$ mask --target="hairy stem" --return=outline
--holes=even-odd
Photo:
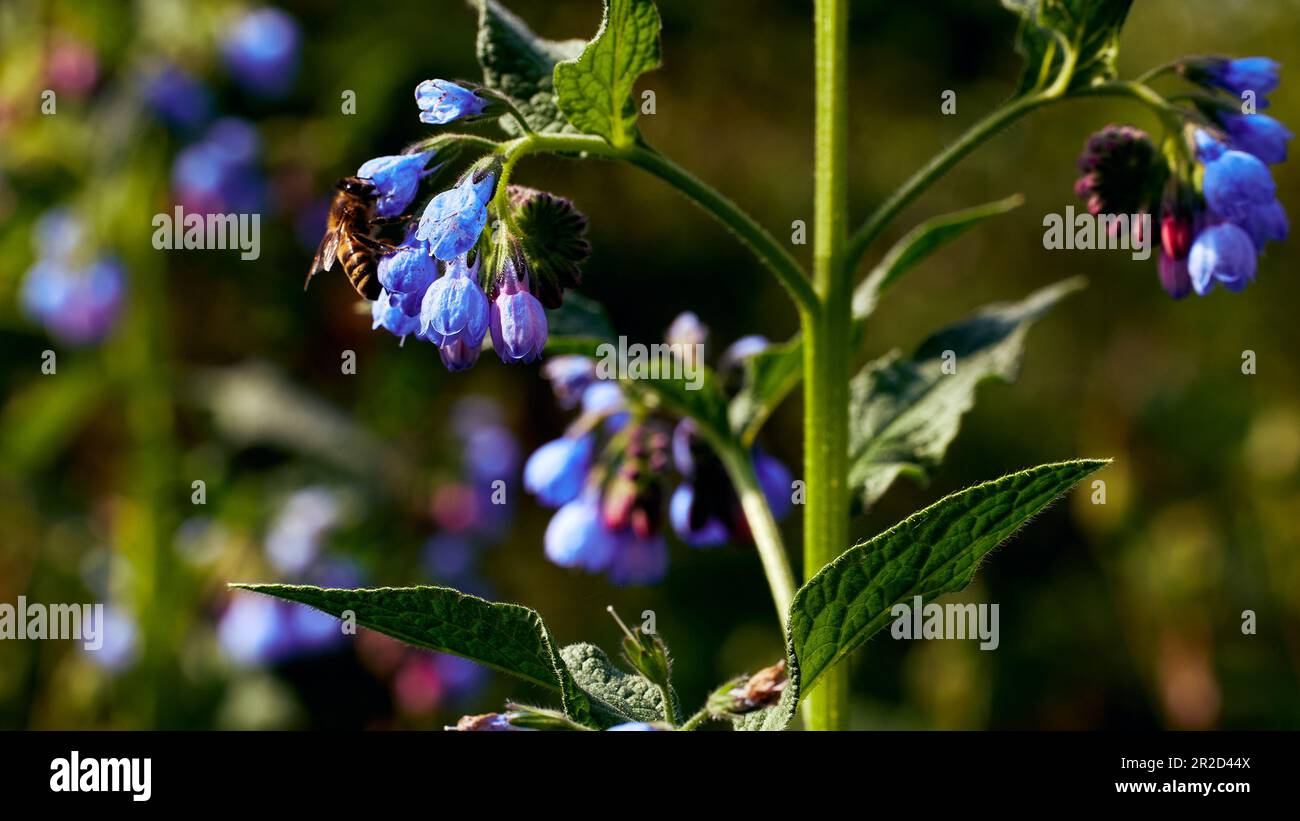
[[[738,446],[725,445],[717,449],[739,498],[766,575],[780,625],[784,631],[796,587],[795,578],[776,521],[756,476],[752,460],[748,453]]]
[[[810,576],[848,547],[849,498],[847,484],[849,350],[851,321],[850,274],[846,252],[848,198],[847,193],[847,0],[815,0],[815,64],[814,277],[820,310],[804,317],[805,476],[807,501],[804,518],[804,574]],[[848,727],[848,667],[843,664],[824,673],[819,689],[802,701],[806,726],[814,730],[842,729]]]

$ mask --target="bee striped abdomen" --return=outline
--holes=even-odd
[[[345,231],[338,253],[339,260],[349,280],[357,292],[365,298],[372,301],[378,298],[381,288],[377,275],[376,261],[374,251],[361,242],[356,241]]]

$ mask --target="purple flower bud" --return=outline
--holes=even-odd
[[[530,363],[540,356],[547,340],[548,328],[544,309],[540,301],[528,291],[526,281],[522,286],[516,273],[515,260],[507,255],[502,264],[499,291],[491,306],[490,325],[494,348],[504,363],[519,362]]]
[[[669,509],[669,518],[674,531],[683,542],[692,547],[697,548],[711,547],[725,544],[730,536],[727,524],[717,517],[711,517],[696,526],[692,526],[695,489],[690,483],[683,483],[676,488],[670,500]]]
[[[682,419],[674,429],[671,441],[671,450],[674,463],[679,473],[686,477],[693,477],[695,468],[693,450],[696,445],[696,424],[693,419],[688,417]]]
[[[20,301],[31,319],[42,323],[51,335],[69,345],[83,345],[99,342],[109,334],[116,325],[125,296],[125,271],[120,261],[111,257],[97,259],[88,269],[72,269],[62,260],[40,259],[26,274]]]
[[[524,484],[526,489],[537,497],[539,502],[549,507],[559,507],[577,498],[582,490],[590,468],[595,441],[592,435],[588,434],[575,438],[564,437],[544,444],[530,456],[524,467]]]
[[[1265,163],[1274,164],[1284,162],[1287,157],[1287,144],[1294,136],[1281,122],[1265,114],[1239,115],[1232,114],[1224,117],[1225,125],[1234,147],[1253,155]]]
[[[472,91],[445,80],[435,79],[423,81],[416,87],[415,98],[421,113],[418,118],[423,122],[430,124],[446,124],[461,118],[476,116],[483,112],[489,102]]]
[[[562,567],[578,567],[593,573],[605,569],[612,557],[618,541],[613,533],[605,527],[598,498],[589,493],[562,506],[551,519],[544,536],[545,554],[550,561]]]
[[[405,294],[423,294],[438,277],[438,262],[428,254],[427,245],[412,236],[408,236],[407,240],[392,253],[381,256],[377,265],[377,276],[384,289],[390,293]]]
[[[375,214],[381,218],[389,218],[401,215],[416,196],[421,178],[436,169],[426,170],[426,166],[434,154],[433,150],[420,153],[377,157],[367,161],[358,170],[356,176],[370,181],[376,187],[377,199]]]
[[[669,326],[665,335],[665,341],[670,344],[684,346],[704,345],[707,340],[708,329],[695,313],[687,311],[678,315]]]
[[[449,262],[443,276],[432,283],[424,294],[420,309],[420,321],[421,335],[438,346],[444,363],[451,371],[462,370],[472,365],[476,360],[488,327],[488,301],[478,282],[479,259],[471,267],[465,257],[460,257]]]
[[[419,222],[417,237],[428,242],[434,256],[441,260],[449,261],[470,251],[476,243],[486,223],[488,204],[494,195],[498,174],[494,169],[480,175],[475,173],[468,174],[457,186],[434,197],[426,207]]]
[[[249,91],[260,96],[275,98],[283,96],[291,87],[296,75],[300,34],[297,24],[288,14],[275,8],[265,7],[243,14],[225,33],[220,47],[226,64],[234,78]]]
[[[1193,287],[1197,294],[1203,296],[1209,293],[1217,282],[1232,292],[1241,291],[1254,277],[1257,263],[1256,250],[1250,235],[1240,227],[1231,223],[1223,223],[1209,227],[1202,231],[1193,244],[1188,260],[1188,269]]]
[[[1229,150],[1205,166],[1203,182],[1203,193],[1210,208],[1218,215],[1234,222],[1244,220],[1259,206],[1267,204],[1276,197],[1276,186],[1266,165],[1251,154],[1236,150]]]
[[[1192,290],[1192,284],[1188,270],[1188,262],[1187,258],[1177,259],[1162,251],[1158,261],[1158,271],[1161,284],[1165,291],[1175,299],[1180,299],[1188,295]]]

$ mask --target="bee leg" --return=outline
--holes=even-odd
[[[387,256],[393,254],[398,250],[398,246],[367,236],[353,234],[352,241],[363,246],[376,253]]]

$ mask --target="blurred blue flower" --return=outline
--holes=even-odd
[[[1253,155],[1237,150],[1228,150],[1204,166],[1203,191],[1207,204],[1214,213],[1229,220],[1236,221],[1245,219],[1259,206],[1267,204],[1276,197],[1276,186],[1266,165]]]
[[[572,501],[581,493],[590,469],[595,441],[591,433],[572,438],[563,437],[544,444],[528,458],[524,468],[524,487],[538,497],[539,502],[550,507],[558,507]]]
[[[730,538],[729,527],[717,516],[708,518],[697,526],[691,524],[695,493],[693,485],[687,482],[677,486],[670,500],[669,509],[669,519],[675,533],[687,545],[697,548],[719,546],[728,542]]]
[[[273,566],[284,573],[296,576],[306,571],[319,556],[324,538],[340,521],[340,503],[336,494],[324,487],[308,487],[294,492],[287,500],[272,522],[268,530],[265,543],[267,557]]]
[[[1245,92],[1250,91],[1261,97],[1270,93],[1279,86],[1281,63],[1268,57],[1258,56],[1256,57],[1232,59],[1212,58],[1202,63],[1200,67],[1204,70],[1203,76],[1210,84],[1239,96]]]
[[[1217,283],[1234,292],[1244,289],[1254,277],[1257,263],[1255,246],[1249,234],[1233,223],[1223,223],[1204,229],[1194,242],[1188,260],[1188,269],[1193,287],[1197,294],[1203,296],[1211,291]]]
[[[1280,241],[1286,239],[1289,233],[1289,221],[1285,210],[1279,201],[1274,200],[1268,204],[1255,208],[1239,225],[1249,233],[1258,250],[1263,250],[1268,241]]]
[[[399,216],[412,202],[418,191],[420,180],[435,169],[425,169],[434,154],[433,150],[420,153],[378,157],[367,161],[358,170],[356,176],[369,180],[376,186],[378,198],[375,210],[376,217],[387,218]]]
[[[214,123],[201,140],[181,150],[173,162],[172,185],[176,199],[188,210],[198,213],[249,213],[261,211],[266,197],[265,183],[255,165],[260,149],[260,139],[255,127],[247,121],[236,118],[224,118]]]
[[[215,109],[211,92],[200,80],[176,65],[168,63],[153,66],[147,70],[143,78],[145,102],[158,118],[169,127],[177,131],[192,132],[204,126],[211,118]]]
[[[128,611],[114,604],[108,604],[104,606],[102,622],[99,626],[103,640],[101,646],[96,650],[84,649],[92,662],[103,669],[113,672],[119,672],[131,666],[138,656],[139,647],[138,628],[135,620]]]
[[[74,268],[68,259],[41,257],[25,274],[20,299],[22,307],[30,319],[43,325],[50,334],[63,343],[73,345],[92,344],[105,338],[117,324],[125,296],[125,271],[120,261],[113,257],[100,257],[84,268]]]
[[[560,566],[581,568],[589,572],[598,572],[606,568],[619,547],[618,538],[605,526],[598,497],[593,494],[585,494],[561,507],[550,520],[544,535],[545,554],[549,560]]]
[[[1253,114],[1251,115],[1228,115],[1224,117],[1224,123],[1233,146],[1256,157],[1263,162],[1269,164],[1277,164],[1286,161],[1288,150],[1287,144],[1294,136],[1281,122],[1265,114]]]
[[[429,124],[446,124],[463,117],[477,116],[483,112],[489,102],[472,91],[445,80],[433,79],[423,81],[416,87],[415,94],[417,105],[421,112],[419,116],[420,121]]]
[[[584,398],[587,387],[595,381],[596,377],[594,361],[588,357],[576,355],[562,355],[550,358],[542,367],[542,372],[545,378],[550,381],[560,407],[571,410]]]
[[[641,538],[629,529],[616,534],[617,541],[605,572],[611,584],[618,586],[648,585],[658,583],[666,576],[668,564],[668,551],[666,543],[660,533]]]
[[[756,445],[752,452],[755,470],[758,481],[774,517],[779,521],[785,518],[792,510],[792,484],[793,478],[788,468],[778,459],[768,454]]]
[[[300,33],[296,21],[283,11],[272,7],[263,7],[242,14],[224,33],[221,43],[221,50],[226,66],[236,81],[253,94],[270,98],[280,98],[289,91],[296,77],[300,42]]]
[[[661,730],[645,722],[629,722],[608,727],[606,731],[627,731],[638,732],[647,731],[656,732]]]
[[[444,261],[450,261],[469,252],[477,242],[486,223],[488,204],[494,195],[497,178],[496,171],[488,171],[476,180],[476,174],[470,173],[455,187],[439,194],[430,200],[419,221],[417,237],[428,242],[435,257]]]

